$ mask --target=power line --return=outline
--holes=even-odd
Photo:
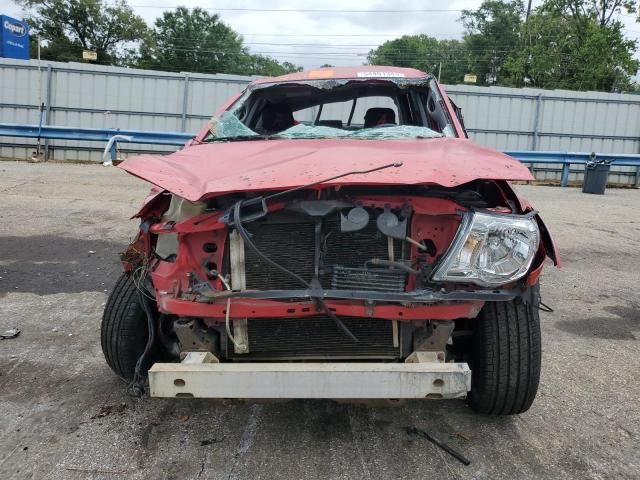
[[[276,47],[309,48],[347,50],[351,50],[357,48],[375,49],[382,46],[378,44],[348,44],[308,43],[270,42],[247,42],[237,43],[225,41],[219,42],[214,39],[193,39],[193,41],[185,38],[181,38],[177,41],[170,39],[163,38],[158,44],[163,48],[178,46],[195,49],[205,47],[226,48],[235,48],[246,45]],[[480,47],[464,47],[461,42],[459,46],[467,52],[472,52],[485,50],[498,51],[511,51],[513,48],[506,47],[502,48]],[[388,52],[411,51],[416,51],[410,46],[391,46],[387,45],[384,50]],[[553,39],[562,38],[562,37],[549,36],[545,38]]]
[[[403,32],[405,33],[383,34],[297,34],[275,33],[238,33],[239,35],[246,36],[265,36],[288,37],[319,37],[323,38],[326,37],[395,37],[399,38],[403,36],[411,36],[424,35],[421,33],[411,33]],[[452,32],[450,33],[442,33],[424,34],[429,37],[446,36],[460,35],[462,32]]]
[[[310,52],[297,54],[292,52],[281,53],[275,52],[256,52],[253,54],[267,56],[277,54],[279,58],[318,60],[333,60],[362,59],[367,55],[339,52],[332,53],[318,52]],[[447,55],[438,54],[434,55],[404,55],[400,60],[419,63],[445,61],[450,64],[468,64],[468,58],[454,57]],[[177,54],[186,55],[190,53],[219,55],[223,58],[226,56],[244,56],[245,54],[241,52],[228,52],[220,50],[198,49],[186,49],[176,48],[169,51]],[[558,52],[555,56],[569,62],[572,58],[570,54]],[[485,51],[483,56],[492,55],[503,52]],[[166,54],[161,56],[166,61]]]
[[[307,42],[308,43],[292,42],[248,41],[244,40],[241,44],[246,45],[277,46],[294,47],[333,48],[341,49],[364,48],[377,48],[383,45],[378,43],[345,43],[337,44],[333,43]],[[181,36],[177,42],[172,37],[169,42],[173,45],[193,46],[195,45],[200,46],[207,45],[219,47],[223,47],[226,45],[234,46],[225,39],[223,43],[216,43],[216,36],[210,37],[185,37]],[[547,40],[559,40],[567,37],[561,34],[544,34],[533,33],[532,37],[536,40],[546,39]],[[411,47],[393,47],[393,51],[407,48],[411,49]],[[465,47],[467,52],[477,50],[477,48],[473,48]],[[493,50],[491,47],[481,47],[483,48]],[[632,30],[626,30],[635,33],[640,33]],[[462,44],[464,40],[457,40]],[[510,50],[508,47],[501,50]]]
[[[303,34],[263,33],[237,33],[238,36],[247,37],[255,36],[272,37],[284,37],[291,38],[295,37],[314,38],[328,38],[333,37],[344,38],[353,37],[376,38],[386,38],[395,37],[391,40],[383,40],[388,41],[399,40],[403,37],[408,36],[413,37],[423,35],[427,37],[434,38],[438,36],[443,37],[452,37],[459,36],[456,38],[447,38],[441,41],[449,41],[456,40],[461,42],[464,40],[458,37],[466,33],[454,32],[449,33],[432,34],[426,33],[406,33],[384,34]],[[310,43],[290,42],[250,41],[244,40],[242,44],[251,45],[265,45],[302,46],[320,46],[324,44],[316,42]],[[551,39],[560,40],[567,36],[560,34],[541,34],[534,31],[532,36],[536,39]],[[328,44],[341,48],[348,48],[356,46],[367,47],[379,47],[380,43],[370,44],[341,43],[343,44]],[[191,41],[196,42],[202,41],[202,36],[194,37],[187,37],[181,36],[180,42],[186,44]],[[640,33],[640,31],[624,28],[623,27],[622,31],[630,33]],[[216,37],[205,36],[206,41],[212,41]]]
[[[362,56],[368,54],[368,51],[304,51],[296,52],[292,50],[257,50],[249,52],[253,54],[270,55],[283,54],[301,56],[330,55]],[[223,46],[217,45],[205,45],[201,47],[193,47],[190,45],[172,45],[160,49],[160,51],[178,51],[204,53],[210,53],[226,55],[246,55],[248,52],[225,50]],[[485,54],[505,54],[515,51],[512,49],[501,49],[484,48],[480,49],[465,50],[466,53],[472,53],[480,55]],[[387,54],[394,54],[413,53],[412,49],[406,50],[397,49],[384,51]],[[426,51],[424,54],[418,53],[404,58],[418,58],[430,55]],[[438,54],[444,58],[449,58],[449,55],[442,52]]]
[[[463,11],[462,9],[448,9],[444,8],[440,9],[375,9],[371,10],[359,9],[346,9],[342,10],[332,9],[304,9],[284,8],[280,9],[274,8],[248,8],[240,7],[228,8],[206,7],[195,7],[209,11],[246,12],[271,13],[364,13],[459,13]],[[132,4],[128,5],[133,8],[168,9],[175,9],[182,6],[143,5]]]

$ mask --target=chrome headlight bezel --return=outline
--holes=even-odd
[[[485,287],[498,287],[518,280],[527,274],[538,251],[540,243],[540,232],[534,213],[524,215],[506,214],[483,210],[472,210],[465,213],[453,241],[434,271],[432,281],[439,283],[469,283]],[[487,261],[495,251],[500,250],[508,255],[492,263]],[[508,267],[507,271],[496,271]]]

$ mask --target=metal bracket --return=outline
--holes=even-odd
[[[366,312],[367,316],[372,317],[373,317],[374,313],[375,302],[371,300],[366,300],[365,303]]]
[[[246,290],[245,260],[245,248],[243,239],[235,229],[229,236],[230,257],[231,285],[234,290]],[[233,333],[235,341],[234,348],[235,353],[240,354],[245,354],[249,353],[248,329],[248,322],[246,318],[233,320]]]
[[[216,344],[217,338],[215,334],[202,328],[198,321],[194,319],[186,321],[182,319],[174,322],[173,327],[179,341],[180,345],[182,351],[190,351],[213,352],[216,350]]]
[[[219,360],[216,356],[209,352],[183,352],[181,355],[181,364],[206,364],[219,363]]]
[[[454,322],[450,321],[437,321],[435,320],[428,323],[422,335],[418,333],[414,339],[414,350],[417,352],[440,352],[444,353],[447,344],[455,327]]]
[[[406,358],[405,363],[445,363],[445,356],[444,352],[433,352],[415,351],[410,355]]]

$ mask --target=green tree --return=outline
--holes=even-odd
[[[522,33],[518,46],[508,53],[502,69],[501,83],[518,87],[527,86],[542,88],[558,88],[558,80],[563,74],[562,70],[566,65],[571,53],[570,43],[571,39],[570,28],[567,21],[560,16],[534,11],[522,28]]]
[[[81,61],[83,49],[97,51],[97,64],[121,64],[128,49],[144,38],[147,27],[142,18],[134,14],[124,0],[116,0],[110,4],[99,0],[17,0],[28,12],[27,21],[33,30],[33,35],[42,37],[41,58],[57,61]],[[32,42],[32,48],[37,48],[36,42]]]
[[[464,43],[468,53],[470,70],[477,75],[480,84],[504,84],[501,72],[504,62],[511,52],[518,48],[521,28],[524,18],[525,10],[522,0],[507,2],[499,0],[485,0],[477,10],[463,10],[461,20],[465,30]]]
[[[619,13],[624,13],[640,15],[640,6],[636,0],[546,0],[544,4],[545,9],[558,13],[566,17],[570,17],[577,21],[583,21],[587,19],[595,21],[602,26],[610,25],[611,23],[616,21],[615,15]]]
[[[436,75],[440,72],[440,79],[442,83],[451,84],[462,82],[466,69],[467,58],[464,44],[457,40],[438,40],[423,34],[418,35],[409,35],[385,42],[377,48],[369,52],[367,59],[369,64],[376,65],[386,65],[415,68],[432,73]]]
[[[293,64],[289,62],[279,62],[273,58],[261,55],[253,55],[248,53],[241,58],[241,62],[238,66],[238,73],[249,75],[277,76],[295,72],[303,71],[302,67]]]
[[[241,56],[245,55],[242,37],[221,21],[217,14],[210,14],[202,8],[187,9],[179,6],[176,10],[163,12],[162,16],[156,19],[154,28],[141,49],[140,66],[171,71],[205,72],[209,73],[230,72],[237,68]]]
[[[183,71],[209,73],[225,73],[272,76],[296,71],[300,68],[288,62],[280,63],[274,59],[260,55],[252,55],[244,45],[243,38],[221,20],[217,14],[211,14],[201,8],[188,9],[184,7],[179,7],[173,11],[165,11],[162,16],[155,21],[154,27],[141,47],[137,65],[144,68],[159,69],[171,71]]]
[[[639,62],[633,58],[638,42],[624,38],[623,25],[619,22],[614,22],[604,26],[594,22],[587,25],[585,37],[580,45],[576,46],[571,57],[574,77],[564,82],[563,88],[572,83],[574,88],[577,79],[577,89],[584,90],[592,90],[612,92],[628,89],[631,85],[630,75],[635,75],[638,70]]]
[[[638,61],[633,58],[637,45],[635,41],[624,38],[623,26],[619,21],[611,20],[601,21],[603,17],[596,14],[596,10],[577,8],[579,2],[574,2],[572,10],[557,8],[559,1],[549,0],[535,10],[522,26],[519,47],[511,52],[504,66],[504,78],[516,86],[529,85],[544,88],[556,88],[582,90],[615,91],[625,90],[631,88],[630,76],[634,75],[638,69]]]

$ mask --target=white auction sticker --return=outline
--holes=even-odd
[[[402,73],[396,72],[385,72],[368,71],[364,72],[357,72],[357,77],[364,77],[369,78],[373,77],[384,78],[403,78],[406,76]]]

